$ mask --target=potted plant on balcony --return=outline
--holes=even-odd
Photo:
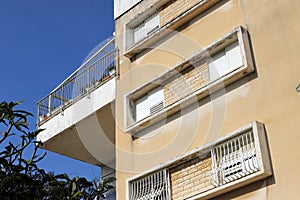
[[[117,66],[113,65],[108,68],[107,69],[109,73],[110,76],[114,75],[116,72],[116,67]]]
[[[102,75],[101,80],[102,82],[109,79],[110,76],[109,71],[110,70],[108,70],[104,71],[104,73]]]

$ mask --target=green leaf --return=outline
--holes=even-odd
[[[72,195],[71,199],[74,199],[78,197],[83,197],[84,195],[85,194],[81,191],[76,192],[74,195]]]
[[[70,180],[69,176],[65,173],[63,174],[59,174],[55,176],[55,178],[60,179]]]

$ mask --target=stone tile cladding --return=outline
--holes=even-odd
[[[192,196],[208,190],[214,188],[211,181],[210,174],[212,167],[211,157],[205,158],[206,159],[201,159],[197,157],[175,167],[170,169],[171,189],[171,200],[181,200]]]
[[[163,87],[164,93],[164,107],[166,107],[172,104],[190,94],[198,90],[207,84],[209,81],[208,67],[207,63],[204,63],[197,67],[193,66],[185,70],[177,75],[177,76],[170,79],[167,82]]]
[[[172,20],[177,17],[185,11],[189,9],[200,1],[201,0],[170,0],[169,2],[162,7],[159,13],[160,17],[160,25],[162,26],[166,24]]]

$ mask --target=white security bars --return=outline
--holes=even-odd
[[[226,135],[221,138],[217,138],[215,141],[193,150],[173,160],[170,160],[165,163],[158,166],[128,180],[128,200],[170,199],[181,200],[191,200],[208,199],[265,178],[272,175],[271,167],[268,150],[268,146],[265,132],[264,125],[255,121]],[[200,176],[197,179],[197,174],[207,174],[208,177],[204,184],[200,184],[206,177]],[[188,185],[183,185],[183,180],[191,180]],[[172,175],[174,169],[181,174]],[[178,194],[179,187],[184,195]],[[188,166],[189,161],[194,163]],[[193,181],[189,178],[193,176]],[[196,159],[199,162],[194,162]],[[194,190],[196,186],[197,190]]]
[[[258,164],[254,138],[252,130],[237,137],[223,143],[215,147],[211,150],[212,160],[212,180],[214,185],[217,186],[228,183],[237,179],[244,177],[257,171],[260,169]]]
[[[163,168],[163,170],[156,172],[139,179],[130,182],[130,200],[168,200],[170,199],[169,188],[169,175],[167,170]]]

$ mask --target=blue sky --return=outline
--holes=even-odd
[[[16,101],[23,100],[24,102],[20,108],[31,112],[36,115],[36,102],[49,93],[60,83],[81,65],[85,58],[94,47],[105,39],[111,36],[114,32],[113,9],[113,0],[0,0],[0,81],[1,86],[0,101]],[[66,172],[72,176],[84,176],[90,179],[99,177],[99,169],[90,165],[49,152],[46,158],[38,165],[48,171],[53,171],[57,173]],[[30,119],[31,128],[34,129],[36,120],[34,117]]]

